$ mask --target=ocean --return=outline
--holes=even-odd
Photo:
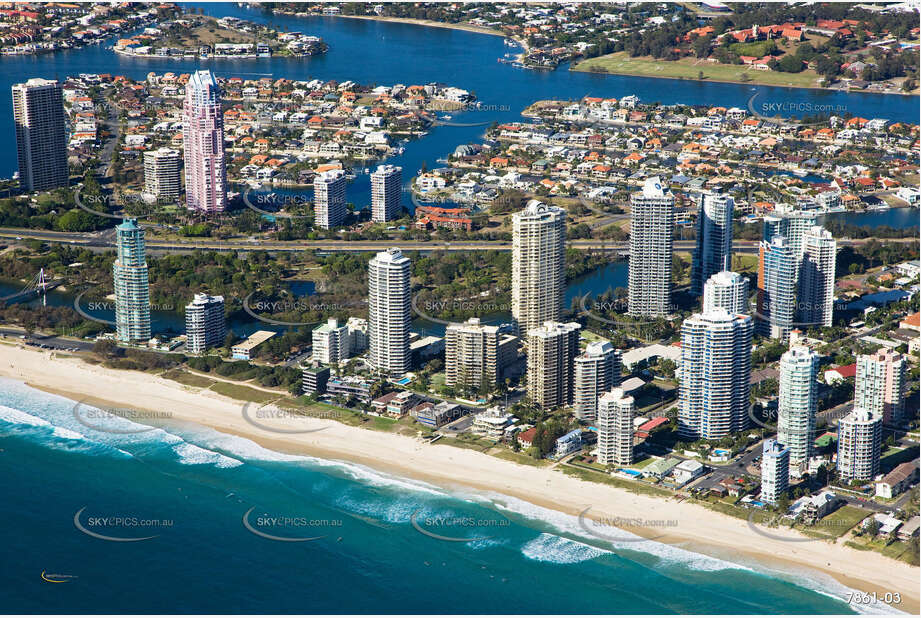
[[[194,426],[180,425],[152,429],[123,420],[113,424],[121,433],[94,430],[74,417],[74,402],[0,378],[0,541],[6,552],[1,564],[0,607],[7,613],[683,613],[754,614],[769,613],[838,614],[855,612],[843,601],[847,589],[818,572],[781,573],[740,558],[717,559],[651,541],[603,541],[582,528],[578,519],[505,496],[454,492],[357,465],[271,451],[245,439]],[[458,115],[457,121],[484,126],[440,126],[406,146],[404,155],[389,161],[404,166],[404,186],[424,163],[431,168],[459,144],[480,141],[487,123],[520,120],[521,109],[538,99],[637,94],[640,100],[745,106],[757,93],[758,103],[807,102],[817,105],[844,105],[852,114],[917,122],[917,98],[574,73],[524,71],[495,62],[508,50],[500,38],[461,31],[347,19],[278,17],[226,3],[205,5],[207,14],[237,16],[321,36],[331,45],[329,54],[300,60],[276,58],[241,62],[124,58],[99,45],[49,55],[0,57],[0,90],[30,77],[62,78],[84,72],[107,72],[141,78],[147,73],[212,68],[220,76],[318,78],[380,84],[445,82],[474,92],[484,107]],[[369,179],[362,173],[348,188],[349,201],[366,205]],[[0,96],[0,132],[13,136],[11,99]],[[0,153],[0,175],[9,176],[17,168],[14,150]],[[891,611],[878,605],[860,611]]]
[[[0,379],[0,471],[4,503],[0,541],[5,549],[0,596],[5,613],[642,613],[665,614],[854,613],[843,599],[847,589],[819,572],[781,573],[746,560],[716,559],[620,532],[614,541],[602,540],[581,527],[577,518],[497,494],[450,492],[427,483],[383,474],[364,466],[272,451],[249,440],[188,424],[156,428],[122,419],[100,418],[97,410],[74,402],[9,379]],[[887,610],[882,605],[861,611]]]

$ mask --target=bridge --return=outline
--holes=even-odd
[[[48,281],[46,278],[42,267],[37,274],[31,278],[23,288],[19,291],[9,295],[0,298],[0,302],[9,303],[13,303],[33,298],[38,296],[42,296],[43,306],[46,305],[46,292],[59,286],[65,282],[61,280]]]

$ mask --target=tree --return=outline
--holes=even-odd
[[[790,73],[798,73],[803,71],[805,66],[802,60],[796,56],[787,54],[788,55],[783,56],[779,62],[777,62],[777,70]]]
[[[666,377],[670,378],[674,377],[675,371],[677,367],[676,363],[670,359],[666,358],[659,362],[658,367],[660,372]]]
[[[101,339],[96,341],[93,347],[93,352],[99,356],[107,358],[115,355],[118,349],[118,347],[115,342],[109,339]]]
[[[697,58],[704,58],[708,56],[710,52],[711,43],[713,37],[709,35],[697,38],[692,42],[692,47]]]
[[[779,497],[777,502],[777,506],[778,510],[784,513],[788,511],[790,506],[790,497],[785,493]]]

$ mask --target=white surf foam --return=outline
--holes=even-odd
[[[332,468],[344,473],[350,478],[363,484],[381,488],[406,490],[438,496],[449,496],[449,494],[435,486],[425,482],[391,475],[377,471],[369,467],[359,464],[336,460],[329,460],[311,457],[305,459],[315,467]]]
[[[583,543],[547,533],[541,533],[539,536],[525,544],[521,549],[521,553],[529,559],[544,562],[550,562],[558,564],[570,564],[588,561],[611,552]]]
[[[180,458],[181,463],[187,465],[214,465],[219,468],[231,468],[243,465],[242,461],[238,460],[184,441],[173,446],[173,450]]]
[[[67,440],[71,442],[77,442],[87,449],[103,449],[109,453],[116,452],[130,458],[131,454],[110,445],[93,440],[78,431],[62,426],[57,425],[39,416],[8,406],[0,405],[0,421],[13,425],[30,427],[50,432],[50,436]],[[50,442],[48,446],[54,446]]]
[[[630,550],[654,556],[664,563],[697,571],[716,571],[730,569],[752,571],[749,567],[699,554],[677,547],[650,540],[635,540],[643,537],[609,526],[608,530],[600,529],[598,538],[590,533],[594,528],[580,525],[578,517],[542,507],[514,497],[500,495],[491,496],[491,501],[499,510],[520,515],[527,519],[543,523],[568,536],[574,536],[596,547],[609,547],[622,550]],[[625,539],[621,541],[601,537],[600,535]]]
[[[11,424],[26,425],[36,427],[50,427],[52,424],[44,419],[14,408],[0,405],[0,419]]]

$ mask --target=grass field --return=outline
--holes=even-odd
[[[912,460],[918,456],[919,451],[918,447],[910,447],[902,449],[891,447],[883,453],[881,457],[881,470],[888,471],[892,469],[901,463]]]
[[[547,464],[546,460],[536,460],[528,455],[520,452],[515,452],[503,447],[499,447],[499,448],[492,450],[489,454],[498,458],[512,461],[516,463],[538,467],[543,467]]]
[[[204,377],[193,374],[177,369],[173,369],[162,373],[161,377],[172,380],[187,386],[202,388],[207,388],[213,385],[216,381]]]
[[[703,72],[703,78],[708,81],[731,82],[810,88],[816,88],[818,76],[812,71],[808,70],[797,74],[755,70],[742,65],[725,65],[709,62],[700,62],[692,57],[674,61],[657,60],[650,57],[630,58],[627,52],[617,52],[583,61],[572,67],[572,70],[653,77],[698,80],[699,72]]]
[[[754,274],[757,272],[758,262],[758,255],[736,254],[732,256],[733,264],[733,271],[741,273]]]
[[[639,470],[644,468],[658,459],[651,457],[646,458],[638,461],[632,464],[628,467],[632,469]]]
[[[845,541],[845,545],[859,550],[870,551],[875,551],[893,559],[905,562],[914,566],[918,566],[919,562],[919,557],[909,544],[901,541],[894,542],[887,545],[885,540],[881,539],[870,540],[866,537],[861,537],[863,538]]]
[[[218,393],[238,400],[259,403],[264,403],[278,399],[280,395],[257,390],[249,387],[236,384],[221,382],[216,382],[211,386],[211,390]]]
[[[831,538],[838,538],[846,533],[861,521],[869,515],[868,511],[852,506],[843,506],[820,520],[813,526],[806,528],[807,531],[815,532],[823,536]]]

